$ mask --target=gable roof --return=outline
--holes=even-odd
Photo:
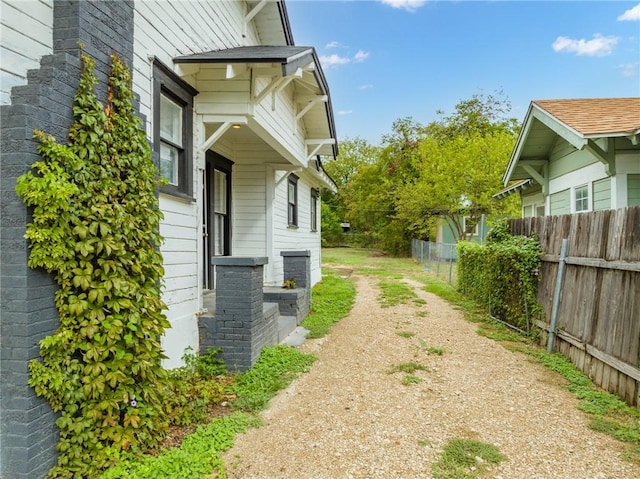
[[[601,157],[599,161],[608,162],[606,155],[593,141],[599,138],[627,137],[634,144],[640,141],[640,97],[625,98],[564,99],[554,100],[540,100],[532,101],[525,117],[522,128],[503,178],[504,185],[508,186],[511,181],[532,178],[537,182],[542,177],[531,170],[536,168],[535,163],[547,160],[558,138],[562,138],[578,150],[588,149]],[[522,165],[528,162],[527,167]]]
[[[635,134],[640,133],[640,97],[633,98],[606,98],[584,99],[546,100],[537,100],[533,103],[566,125],[585,136],[617,136]]]

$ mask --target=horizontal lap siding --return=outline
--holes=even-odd
[[[640,174],[629,174],[627,177],[627,188],[628,206],[640,206]]]
[[[0,72],[0,104],[10,104],[10,87],[27,84],[27,70],[40,68],[40,57],[53,53],[53,11],[52,0],[19,0],[0,0],[1,15],[0,19],[2,42],[0,53],[2,60]],[[21,28],[16,28],[17,24]]]
[[[320,267],[320,232],[311,232],[310,214],[311,186],[305,177],[301,177],[298,182],[298,228],[288,228],[287,205],[287,180],[282,181],[277,187],[274,205],[274,271],[276,283],[283,281],[283,264],[280,251],[310,250],[311,281],[312,285],[318,282],[321,278]]]
[[[565,190],[560,192],[552,194],[550,200],[550,214],[553,215],[565,214],[570,213],[570,190]]]
[[[147,133],[150,139],[153,128],[152,82],[153,58],[157,58],[167,66],[173,67],[173,57],[241,45],[242,20],[244,5],[236,2],[206,2],[202,1],[176,2],[143,0],[134,2],[134,41],[133,84],[135,93],[139,96],[141,114],[147,118]],[[163,194],[160,198],[160,207],[164,214],[160,230],[165,240],[161,248],[165,269],[163,299],[168,307],[167,315],[172,325],[163,339],[163,345],[169,358],[165,364],[168,368],[178,366],[187,346],[198,349],[198,340],[196,314],[200,310],[199,285],[202,266],[201,210],[197,206],[201,200],[201,174],[195,169],[193,189],[196,202],[185,202]],[[255,38],[255,33],[249,30],[249,39]],[[194,132],[198,132],[198,125],[194,123]],[[194,150],[193,156],[195,164],[196,155]]]
[[[595,181],[593,184],[593,210],[600,210],[607,209],[611,208],[611,178],[606,178],[601,180]]]

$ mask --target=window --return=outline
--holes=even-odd
[[[163,192],[177,196],[192,199],[193,189],[193,166],[192,159],[193,139],[192,122],[193,98],[198,92],[166,66],[157,60],[154,63],[154,90],[153,94],[154,122],[154,152],[156,156],[161,176],[167,180],[167,184],[162,188]]]
[[[575,212],[590,211],[589,200],[589,189],[588,185],[583,185],[575,188]]]
[[[290,174],[288,178],[288,191],[287,195],[288,207],[288,225],[294,227],[298,227],[298,218],[297,195],[298,178],[295,174]]]
[[[465,216],[463,219],[463,229],[466,237],[473,236],[478,236],[478,223],[469,216]]]
[[[318,231],[318,209],[319,195],[319,191],[315,189],[311,189],[310,217],[310,228],[312,232]]]

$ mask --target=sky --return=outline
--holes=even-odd
[[[378,146],[384,135],[390,134],[395,120],[408,117],[421,124],[426,124],[454,111],[456,104],[477,95],[500,95],[511,103],[510,116],[522,122],[531,101],[545,99],[616,97],[640,96],[640,3],[636,1],[602,1],[362,0],[288,0],[286,4],[295,44],[315,47],[329,85],[339,141],[358,137]]]

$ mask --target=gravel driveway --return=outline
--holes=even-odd
[[[337,324],[327,338],[307,341],[300,349],[316,354],[318,359],[311,369],[273,400],[263,413],[264,425],[238,437],[235,445],[225,456],[230,478],[301,479],[430,478],[432,465],[446,442],[453,438],[471,438],[496,445],[508,459],[482,477],[509,479],[605,479],[640,478],[640,467],[623,460],[621,443],[588,428],[588,417],[576,408],[576,399],[560,385],[560,377],[527,359],[524,355],[508,351],[498,343],[476,334],[477,325],[464,320],[461,313],[435,295],[421,291],[418,283],[409,283],[427,304],[412,303],[382,309],[378,303],[375,277],[353,276],[357,289],[356,303],[350,315]],[[390,367],[415,361],[428,368],[411,374],[422,379],[418,384],[402,385],[403,373],[389,373]],[[428,348],[443,348],[443,355],[428,352]],[[411,337],[401,337],[398,332],[416,333]]]

